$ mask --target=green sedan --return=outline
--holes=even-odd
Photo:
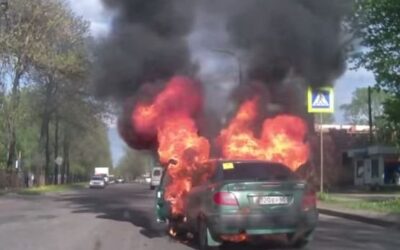
[[[286,235],[289,242],[293,247],[300,248],[304,247],[311,239],[318,220],[315,192],[309,188],[306,182],[302,181],[287,167],[281,164],[264,161],[234,160],[215,160],[203,164],[213,164],[215,171],[212,176],[207,182],[194,187],[188,195],[185,201],[185,214],[179,217],[171,218],[169,204],[163,199],[163,193],[169,179],[166,173],[157,192],[156,205],[156,211],[159,222],[164,221],[169,223],[171,227],[180,232],[190,232],[195,235],[202,250],[216,248],[226,241],[236,242],[241,241],[250,241],[266,235]]]

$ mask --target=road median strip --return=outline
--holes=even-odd
[[[370,224],[390,228],[400,230],[400,214],[396,213],[388,213],[373,211],[370,209],[356,209],[337,202],[327,202],[319,201],[318,204],[318,211],[322,214],[338,217]]]

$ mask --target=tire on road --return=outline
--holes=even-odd
[[[209,230],[206,221],[203,219],[199,219],[197,233],[198,231],[197,239],[199,246],[199,250],[217,250],[221,248],[217,246],[209,246],[208,243],[208,232]]]
[[[310,232],[307,232],[303,235],[299,237],[294,237],[294,234],[288,234],[287,237],[291,246],[292,247],[296,249],[302,249],[306,247],[309,244],[313,237],[313,231],[308,231]]]
[[[167,226],[166,231],[170,236],[174,236],[170,234],[171,230],[176,233],[174,237],[182,240],[186,240],[188,231],[187,230],[184,223],[178,218],[174,218],[176,219],[168,219],[167,222]]]

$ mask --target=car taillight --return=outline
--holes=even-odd
[[[313,191],[310,190],[306,191],[303,197],[302,202],[302,209],[305,210],[305,211],[316,207],[316,193]]]
[[[216,194],[215,192],[213,199],[215,204],[219,205],[230,206],[237,206],[238,204],[237,200],[234,194],[233,193],[225,192],[217,192]]]

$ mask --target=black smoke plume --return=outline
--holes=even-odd
[[[177,73],[184,73],[190,69],[191,65],[188,47],[185,38],[191,30],[193,19],[193,8],[189,1],[169,0],[103,0],[104,5],[116,15],[113,21],[111,33],[102,43],[97,50],[98,58],[94,74],[97,94],[102,97],[112,97],[120,100],[131,96],[145,83],[168,78]]]
[[[113,100],[122,105],[121,112],[118,123],[118,129],[125,142],[133,148],[142,149],[154,148],[157,144],[154,138],[149,138],[136,133],[131,121],[131,114],[135,101],[132,97],[136,95],[138,91],[148,95],[142,97],[150,99],[154,93],[143,91],[149,84],[158,85],[177,73],[183,74],[191,70],[191,65],[189,51],[185,37],[191,32],[194,17],[192,4],[188,1],[172,0],[103,0],[103,4],[115,15],[110,34],[101,42],[96,51],[96,63],[94,73],[94,79],[97,95],[101,97]]]
[[[201,46],[201,42],[189,48],[187,37],[200,28],[209,32],[203,32],[207,36],[200,39],[208,45],[215,39],[220,48],[211,48],[231,51],[239,56],[243,72],[243,82],[231,96],[236,100],[241,100],[245,92],[243,88],[251,88],[252,83],[265,86],[266,103],[282,105],[281,112],[286,112],[304,115],[305,109],[305,90],[308,85],[319,86],[333,84],[334,80],[343,73],[345,66],[345,52],[342,26],[344,17],[348,14],[353,0],[198,0],[103,0],[104,5],[115,14],[110,34],[101,44],[98,49],[94,78],[98,95],[116,100],[124,105],[119,126],[121,134],[133,148],[142,138],[135,133],[130,120],[130,113],[134,105],[131,97],[143,95],[141,89],[146,84],[158,85],[176,74],[193,74],[194,68],[190,55],[190,49],[198,51]],[[203,24],[207,26],[221,27],[228,38],[225,46],[218,41],[218,29],[207,29]],[[143,147],[149,147],[155,143],[146,140]],[[195,21],[202,25],[194,25]],[[274,112],[280,112],[278,107]]]
[[[279,104],[283,107],[282,112],[289,112],[304,115],[305,109],[305,93],[307,86],[320,86],[333,85],[335,79],[345,71],[345,48],[344,18],[350,13],[352,0],[222,0],[218,1],[204,0],[201,7],[213,17],[220,16],[219,21],[224,23],[230,43],[226,48],[239,56],[245,76],[244,84],[251,85],[255,82],[265,85],[269,103]],[[237,93],[243,93],[243,85],[234,91],[233,99],[237,101]]]
[[[214,14],[221,15],[224,20],[233,45],[237,49],[244,52],[248,78],[255,80],[260,80],[268,84],[273,83],[279,84],[291,71],[295,74],[303,77],[312,85],[328,84],[345,70],[345,60],[343,38],[343,19],[349,12],[352,1],[346,0],[233,0],[207,1],[206,7],[214,10]],[[219,2],[216,7],[214,2]]]

